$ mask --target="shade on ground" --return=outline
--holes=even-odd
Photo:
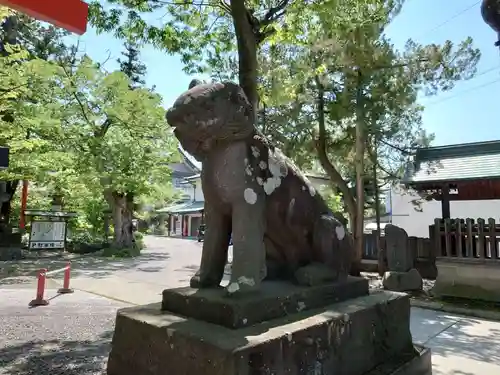
[[[33,290],[23,289],[0,289],[0,336],[2,340],[0,344],[0,374],[35,375],[85,375],[104,374],[117,309],[126,305],[79,291],[73,294],[61,295],[50,300],[50,305],[31,309],[27,305],[33,297]],[[57,296],[56,290],[47,290],[47,298]]]
[[[500,322],[489,321],[416,308],[412,308],[411,327],[414,341],[432,349],[433,375],[491,375],[500,374]]]

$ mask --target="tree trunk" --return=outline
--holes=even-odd
[[[0,214],[0,224],[2,227],[6,227],[9,225],[11,210],[11,204],[12,200],[10,199],[1,203]]]
[[[375,197],[375,211],[377,232],[376,243],[378,257],[378,272],[381,277],[385,272],[385,249],[381,249],[381,225],[380,202],[380,194],[378,180],[378,140],[376,135],[373,142],[373,185]]]
[[[133,226],[132,222],[133,218],[133,196],[130,194],[126,194],[115,192],[108,193],[108,201],[111,207],[113,219],[114,234],[113,247],[118,249],[131,248],[135,247],[135,242],[133,234]]]
[[[348,212],[351,230],[355,239],[356,239],[357,220],[357,207],[356,200],[349,187],[341,175],[329,159],[327,152],[327,136],[325,118],[325,110],[324,87],[319,77],[317,75],[315,79],[318,90],[317,104],[319,133],[316,142],[316,150],[317,150],[320,163],[332,182],[334,184],[338,187],[343,196],[343,199]],[[351,271],[354,275],[359,274],[359,267],[357,264],[353,264]],[[357,259],[354,256],[354,261]]]
[[[5,190],[4,195],[5,199],[2,199],[0,210],[0,223],[5,226],[8,226],[10,223],[10,217],[12,209],[12,200],[17,190],[19,183],[19,179],[14,181],[5,181]]]
[[[258,109],[258,103],[259,101],[257,87],[258,61],[257,63],[257,39],[250,21],[250,16],[245,5],[245,0],[231,0],[231,14],[233,19],[233,23],[237,41],[239,66],[239,83],[253,107],[253,114],[255,119]]]
[[[16,45],[18,41],[18,33],[19,21],[18,16],[14,14],[5,19],[1,26],[3,34],[3,38],[0,42],[0,55],[5,57],[9,56],[9,53],[5,47],[7,45]],[[17,189],[20,180],[6,181],[6,195],[10,195],[9,200],[2,200],[0,210],[0,223],[3,225],[9,225],[12,206],[12,199]],[[14,123],[14,114],[10,112],[1,112],[0,115],[5,122]]]
[[[364,184],[364,165],[365,143],[365,127],[363,115],[362,100],[362,73],[358,68],[357,79],[356,110],[356,130],[355,153],[356,185],[356,199],[357,203],[356,214],[356,220],[354,234],[355,252],[354,269],[353,273],[356,274],[359,272],[363,253],[364,213],[364,203],[365,199]]]

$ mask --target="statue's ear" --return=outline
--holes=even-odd
[[[196,86],[202,84],[202,81],[197,79],[193,79],[190,83],[188,89],[191,89]]]

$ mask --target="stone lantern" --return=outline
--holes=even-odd
[[[481,6],[481,12],[483,20],[495,31],[497,32],[498,38],[497,43],[496,41],[495,46],[500,46],[500,0],[483,0]]]

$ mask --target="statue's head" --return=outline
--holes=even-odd
[[[174,132],[184,149],[199,160],[203,160],[213,149],[220,145],[249,137],[253,134],[254,128],[251,105],[241,87],[234,83],[229,82],[219,83],[202,83],[193,79],[187,91],[181,95],[167,112],[166,117],[168,124],[174,128]]]
[[[495,31],[497,32],[499,40],[495,44],[496,46],[500,46],[500,0],[483,0],[481,6],[481,12],[483,20]]]

